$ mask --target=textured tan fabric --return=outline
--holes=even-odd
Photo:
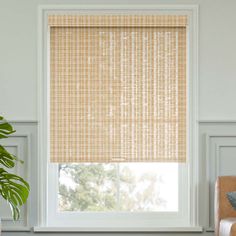
[[[176,27],[146,27],[153,22],[158,22],[159,16],[145,17],[139,17],[137,27],[126,27],[135,23],[133,17],[121,16],[114,18],[110,16],[75,16],[70,18],[63,16],[58,18],[53,16],[49,20],[50,24],[57,26],[50,29],[50,124],[51,162],[185,162],[186,156],[186,27],[182,27],[184,16],[171,16],[171,21],[164,21],[170,17],[165,16],[162,20],[161,25],[168,25],[172,24]],[[95,22],[101,27],[94,27]],[[180,21],[181,27],[176,26]],[[117,24],[119,27],[110,27]],[[176,20],[174,25],[172,17]]]
[[[218,177],[216,182],[215,189],[215,232],[216,236],[220,236],[219,233],[219,228],[220,222],[222,219],[231,218],[235,218],[236,216],[236,212],[230,204],[227,198],[226,194],[227,192],[236,191],[236,176],[220,176],[222,177]],[[235,232],[235,224],[232,229],[233,232]]]
[[[69,27],[125,27],[186,27],[187,23],[187,16],[165,15],[88,15],[52,15],[48,17],[48,26]]]

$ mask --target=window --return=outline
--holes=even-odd
[[[59,183],[58,202],[57,209],[61,212],[109,212],[115,211],[140,212],[178,212],[178,164],[174,163],[144,163],[140,165],[140,163],[128,163],[102,164],[98,163],[94,164],[88,163],[83,164],[59,164]]]
[[[188,171],[186,164],[170,163],[113,163],[109,164],[97,163],[77,163],[61,164],[49,163],[49,187],[50,189],[48,197],[48,226],[52,227],[55,226],[65,225],[69,227],[92,228],[100,229],[105,228],[111,229],[114,228],[136,228],[155,227],[186,226],[188,219],[188,181],[186,178]]]
[[[55,226],[66,225],[71,227],[94,228],[143,228],[181,226],[191,226],[192,222],[190,182],[192,146],[194,126],[189,118],[190,105],[193,99],[189,93],[192,88],[189,74],[188,40],[190,35],[188,25],[192,25],[191,16],[188,11],[175,14],[160,13],[120,12],[99,12],[84,12],[60,14],[49,12],[45,16],[45,27],[49,26],[47,41],[48,62],[46,66],[47,80],[45,86],[47,91],[44,128],[46,155],[43,165],[47,167],[47,182],[46,195],[41,196],[44,200],[42,205],[47,206],[47,210],[41,214],[41,225],[46,226]]]

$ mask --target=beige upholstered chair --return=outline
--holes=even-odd
[[[215,189],[215,235],[218,236],[236,236],[236,212],[230,204],[227,198],[226,194],[227,192],[236,191],[236,176],[220,176],[222,177],[218,177],[216,182]]]

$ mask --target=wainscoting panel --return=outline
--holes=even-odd
[[[31,191],[35,191],[33,185],[32,178],[32,174],[31,170],[35,169],[32,160],[36,160],[37,149],[36,146],[37,124],[30,122],[15,122],[11,124],[15,127],[16,132],[9,137],[5,139],[1,139],[1,144],[8,150],[12,153],[16,155],[20,160],[24,161],[24,163],[17,162],[16,166],[12,169],[8,171],[10,172],[19,175],[29,182],[31,186],[31,190],[29,199],[25,205],[21,209],[21,216],[20,220],[15,222],[13,221],[9,205],[1,198],[0,201],[0,205],[1,219],[3,227],[3,231],[5,230],[24,229],[29,228],[30,225],[32,213],[29,211],[33,211],[30,207],[32,195],[36,195]],[[35,148],[35,150],[32,149]]]
[[[208,150],[208,163],[207,168],[209,188],[209,199],[212,201],[209,201],[209,207],[210,211],[209,218],[209,226],[214,226],[214,201],[211,200],[214,199],[214,187],[217,176],[228,175],[236,175],[236,135],[214,134],[216,135],[206,135],[206,142],[207,140],[206,146]]]
[[[200,178],[200,184],[202,187],[202,191],[200,192],[200,196],[202,204],[201,215],[203,215],[205,220],[206,221],[201,223],[204,224],[207,231],[214,231],[214,189],[216,178],[223,175],[236,175],[236,124],[231,122],[231,123],[224,122],[222,123],[213,122],[209,123],[200,123],[200,130],[199,134],[200,144],[200,155],[199,160],[201,168],[200,171],[201,180]]]

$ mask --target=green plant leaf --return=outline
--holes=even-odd
[[[16,156],[12,154],[10,154],[1,144],[0,146],[0,164],[1,164],[8,168],[13,168],[15,165],[15,161],[18,160]]]
[[[29,184],[21,177],[14,174],[9,173],[5,170],[2,168],[0,168],[0,193],[4,199],[8,202],[11,208],[13,217],[14,220],[18,220],[20,215],[20,212],[19,207],[25,203],[28,197],[30,189]]]
[[[0,139],[4,138],[8,138],[8,134],[9,135],[15,132],[15,131],[11,125],[1,116],[0,117]]]
[[[14,204],[10,201],[8,201],[9,204],[11,209],[13,218],[14,220],[18,220],[20,217],[20,211],[19,207]]]
[[[20,216],[20,206],[24,204],[26,201],[28,197],[30,189],[29,184],[21,177],[14,174],[9,173],[5,170],[2,168],[0,168],[0,195],[7,201],[10,206],[12,213],[13,218],[14,220],[18,220]],[[8,168],[13,168],[15,165],[16,161],[23,163],[23,161],[19,160],[16,156],[10,153],[1,145],[0,146],[0,164]],[[15,131],[11,125],[3,118],[5,117],[0,116],[0,139],[4,138],[8,138],[9,135],[15,132]]]

